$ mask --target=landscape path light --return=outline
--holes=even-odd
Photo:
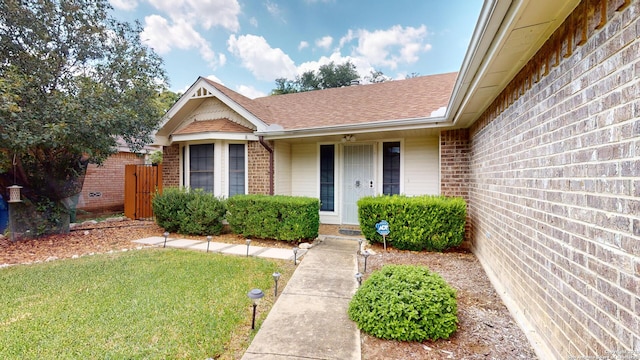
[[[359,272],[358,271],[355,275],[356,280],[358,281],[358,285],[361,286],[362,282],[363,274]]]
[[[252,323],[251,330],[255,329],[256,308],[260,299],[264,297],[264,294],[262,290],[258,289],[251,289],[253,290],[249,291],[248,296],[253,302],[253,308]]]
[[[208,254],[209,249],[209,245],[212,239],[212,236],[208,235],[210,236],[207,236],[207,247],[206,251]]]
[[[247,249],[246,255],[248,258],[249,254],[249,250],[251,242],[251,239],[246,239],[246,243]]]
[[[368,250],[366,250],[362,252],[362,254],[364,257],[364,273],[366,273],[367,265],[367,258],[371,255]]]
[[[163,248],[167,247],[166,246],[167,239],[169,235],[169,232],[165,232],[163,233],[164,239],[164,243]]]
[[[362,245],[364,240],[363,238],[359,238],[358,241],[359,246],[357,254],[360,254],[362,250]]]
[[[294,265],[297,265],[297,254],[299,249],[298,247],[294,247],[293,249],[294,257]]]
[[[274,297],[277,297],[278,291],[278,281],[281,276],[282,275],[278,272],[274,272],[272,275],[275,283],[275,286]]]

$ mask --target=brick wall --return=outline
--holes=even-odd
[[[269,194],[270,188],[270,178],[269,174],[270,170],[270,154],[258,141],[250,141],[248,144],[248,194]],[[273,148],[273,142],[268,142],[271,147]]]
[[[470,130],[470,168],[469,209],[472,225],[474,250],[519,321],[541,340],[541,352],[547,351],[548,357],[597,356],[620,354],[640,354],[640,181],[640,1],[597,1],[584,1],[556,32]],[[453,177],[456,171],[443,170],[443,177]]]
[[[163,187],[180,187],[180,147],[177,143],[172,145],[163,147],[163,168],[162,172],[163,180]]]
[[[132,153],[126,153],[122,152],[111,156],[99,167],[93,164],[89,165],[87,171],[77,207],[79,209],[92,212],[107,211],[123,211],[124,207],[124,177],[125,165],[132,164],[144,164],[144,158]]]
[[[469,166],[470,158],[470,146],[469,133],[468,129],[460,129],[454,130],[442,131],[440,135],[440,195],[462,197],[469,203],[469,178],[470,170]],[[471,230],[472,222],[468,215],[465,230],[465,240],[471,240]]]

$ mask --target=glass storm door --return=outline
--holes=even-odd
[[[344,169],[343,188],[342,223],[347,224],[358,224],[358,212],[357,201],[362,197],[367,196],[371,196],[375,194],[374,178],[374,153],[372,144],[344,145]]]

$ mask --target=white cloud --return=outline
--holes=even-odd
[[[295,65],[291,58],[279,48],[272,48],[263,37],[249,34],[239,36],[231,35],[228,40],[228,51],[234,55],[241,59],[243,68],[244,67],[251,71],[254,76],[261,80],[272,81],[277,78],[283,77],[291,79],[295,77],[296,71]]]
[[[325,36],[321,38],[317,40],[316,40],[315,44],[319,47],[328,50],[331,46],[333,42],[333,38],[330,36]]]
[[[215,26],[219,26],[233,32],[238,31],[240,27],[238,17],[240,13],[241,9],[237,0],[148,0],[155,8],[164,12],[175,22],[182,21],[197,24],[207,30]],[[122,2],[127,0],[118,0]]]
[[[224,83],[216,76],[212,74],[207,76],[206,75],[206,79],[208,79],[218,83],[222,85],[224,85]]]
[[[253,86],[241,85],[236,87],[236,91],[241,94],[249,98],[254,99],[259,97],[263,97],[267,95],[263,92],[254,88]]]
[[[135,9],[136,8],[138,4],[137,0],[109,0],[109,3],[116,9],[127,11],[130,11]]]
[[[153,48],[158,54],[165,54],[169,52],[174,48],[185,50],[192,49],[198,49],[201,56],[213,69],[220,64],[223,65],[226,60],[223,54],[216,58],[216,53],[212,50],[208,42],[196,31],[187,23],[183,21],[175,22],[171,25],[168,20],[158,15],[146,16],[144,29],[140,36],[146,44]]]
[[[255,17],[251,17],[249,20],[249,23],[254,27],[258,27],[258,21]]]
[[[299,51],[304,49],[308,47],[309,47],[309,43],[306,41],[301,41],[298,46],[298,49]]]
[[[358,44],[354,51],[354,57],[365,57],[373,66],[385,66],[395,70],[400,63],[414,63],[419,60],[419,54],[430,50],[432,45],[425,43],[427,33],[427,28],[423,25],[417,28],[411,27],[404,27],[397,25],[385,30],[378,30],[371,32],[367,30],[360,29],[354,33],[350,32],[341,39],[340,44],[344,45],[356,39],[358,40]]]
[[[264,5],[267,9],[268,12],[273,16],[280,16],[280,14],[282,11],[278,5],[278,4],[275,3],[270,1],[267,1]]]
[[[328,56],[330,57],[322,56],[318,61],[311,61],[300,64],[297,68],[297,73],[301,74],[308,71],[316,71],[323,65],[329,64],[331,62],[337,65],[342,64],[349,61],[356,66],[356,70],[362,79],[366,76],[370,74],[370,72],[373,68],[366,58],[361,57],[343,56],[337,51]]]

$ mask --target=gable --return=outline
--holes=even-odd
[[[199,106],[184,117],[180,125],[173,133],[175,134],[180,132],[194,122],[201,122],[222,119],[226,119],[228,122],[236,124],[248,132],[254,132],[257,128],[255,125],[247,120],[228,106],[218,99],[213,97],[208,97],[203,99]],[[201,89],[204,93],[207,89]]]

